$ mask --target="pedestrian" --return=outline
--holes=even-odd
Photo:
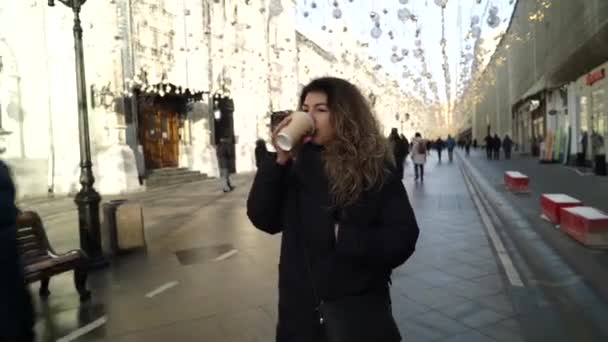
[[[429,140],[426,140],[426,147],[427,155],[429,155],[430,157],[432,146],[433,148],[433,143]]]
[[[477,139],[474,139],[473,142],[473,148],[476,149],[477,149],[478,145]]]
[[[437,152],[438,158],[440,164],[442,161],[442,152],[445,146],[444,141],[443,141],[440,136],[435,142],[435,148]]]
[[[499,160],[500,158],[501,140],[497,133],[494,137],[493,140],[493,150],[494,158],[495,160]]]
[[[6,164],[0,161],[0,270],[2,274],[2,281],[0,281],[0,341],[16,341],[31,342],[35,340],[34,329],[34,312],[30,294],[25,282],[17,245],[16,222],[18,210],[15,204],[15,188],[11,178],[10,171]]]
[[[404,162],[407,162],[407,156],[409,155],[410,151],[410,143],[406,137],[402,134],[401,135],[401,139],[405,148],[405,157]]]
[[[230,143],[230,138],[222,137],[217,147],[216,151],[220,173],[220,182],[223,192],[225,193],[233,191],[235,187],[231,184],[230,177],[230,170],[231,162],[233,158],[232,147]]]
[[[446,142],[447,150],[448,150],[449,162],[452,163],[453,161],[453,155],[454,149],[456,145],[456,141],[454,139],[451,135],[448,135],[448,138]]]
[[[259,139],[256,141],[255,156],[256,167],[259,168],[261,163],[262,159],[268,157],[269,153],[268,149],[267,151],[266,143],[264,139]]]
[[[395,167],[388,143],[365,97],[355,86],[344,80],[331,77],[324,77],[313,81],[303,88],[299,102],[299,110],[310,113],[315,123],[314,135],[304,138],[294,152],[283,152],[275,143],[277,133],[291,121],[288,116],[273,133],[273,143],[277,149],[277,160],[265,160],[257,171],[247,203],[247,215],[255,227],[270,234],[283,233],[279,267],[279,285],[277,342],[343,341],[362,342],[382,341],[395,342],[402,340],[391,311],[389,287],[391,271],[406,261],[414,251],[419,232],[418,226],[403,183],[395,174]]]
[[[412,142],[412,160],[414,164],[415,172],[415,178],[416,182],[419,178],[424,183],[424,166],[426,162],[427,156],[427,150],[428,142],[423,139],[420,133],[416,133],[414,138]]]
[[[494,140],[490,134],[489,134],[484,138],[487,157],[488,161],[492,159],[492,155],[494,148]]]
[[[471,142],[472,141],[468,138],[465,143],[465,148],[467,158],[469,155],[470,157]]]
[[[511,159],[511,154],[513,143],[513,142],[509,136],[508,134],[507,134],[504,139],[502,145],[504,151],[505,157],[507,160]]]
[[[399,134],[397,128],[392,128],[391,133],[389,136],[389,146],[391,149],[395,160],[397,173],[401,180],[403,178],[404,168],[403,164],[407,153],[407,148],[404,143]]]

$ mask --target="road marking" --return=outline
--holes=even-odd
[[[177,281],[173,281],[165,284],[146,294],[145,297],[150,298],[151,298],[169,289],[178,285],[179,284]]]
[[[56,342],[69,342],[74,340],[96,329],[105,324],[107,320],[106,316],[102,316],[102,317],[78,329],[63,337],[58,339]]]
[[[505,248],[487,211],[483,206],[466,173],[463,170],[464,179],[467,186],[483,222],[490,237],[490,239],[498,255],[500,261],[512,286],[524,287],[524,285],[519,274]]]
[[[579,176],[591,176],[594,174],[591,172],[583,172],[576,168],[570,167],[566,167],[566,168],[576,172]]]
[[[237,249],[233,249],[221,255],[214,259],[216,261],[221,261],[229,258],[237,254],[238,252],[238,250]]]

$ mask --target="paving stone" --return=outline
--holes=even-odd
[[[442,313],[463,323],[473,328],[477,328],[483,326],[499,322],[507,318],[507,315],[499,313],[480,304],[474,301],[469,301],[464,303],[438,309]]]

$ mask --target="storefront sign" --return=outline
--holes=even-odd
[[[605,78],[606,74],[605,73],[605,69],[603,68],[598,70],[597,70],[587,74],[586,79],[586,83],[589,87],[590,86],[599,81]]]

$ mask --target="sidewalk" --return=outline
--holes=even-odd
[[[53,278],[51,282],[51,296],[47,304],[36,302],[40,315],[37,328],[41,336],[40,341],[54,341],[92,323],[101,325],[76,341],[144,341],[273,342],[276,321],[277,267],[281,236],[270,236],[254,229],[247,219],[244,206],[252,175],[237,177],[235,193],[221,194],[216,184],[203,182],[143,196],[148,246],[147,253],[124,256],[116,260],[109,269],[93,273],[90,279],[93,298],[89,304],[79,305],[69,274]],[[437,165],[434,157],[429,159],[424,185],[414,183],[411,163],[407,165],[405,183],[421,227],[421,235],[416,253],[406,264],[395,271],[392,291],[394,311],[405,341],[522,342],[518,319],[514,311],[507,286],[483,227],[465,186],[457,164]],[[52,242],[61,252],[67,247],[78,247],[75,212],[56,214],[48,223]]]
[[[608,281],[608,252],[604,250],[590,249],[575,241],[540,217],[540,194],[562,192],[578,198],[589,204],[605,209],[606,204],[606,179],[594,176],[579,176],[577,172],[560,165],[539,164],[536,160],[528,158],[518,158],[508,161],[488,161],[482,151],[467,157],[460,154],[467,171],[476,185],[478,195],[484,199],[486,208],[491,212],[491,217],[498,230],[517,269],[521,272],[525,287],[517,291],[514,297],[516,308],[524,317],[522,327],[526,333],[531,332],[532,338],[542,341],[542,335],[536,333],[542,330],[546,331],[545,338],[552,341],[605,341],[608,337],[608,326],[604,323],[608,313],[608,289],[605,285]],[[503,184],[503,173],[507,170],[517,170],[529,175],[531,194],[515,194],[506,190]]]
[[[529,176],[530,182],[531,197],[536,199],[543,193],[565,193],[601,210],[608,211],[608,177],[582,173],[575,168],[558,164],[541,164],[537,158],[524,157],[514,154],[512,160],[505,160],[503,154],[500,161],[488,161],[483,150],[471,151],[470,160],[474,166],[484,171],[484,175],[499,187],[503,184],[504,171],[514,170],[519,171]]]

